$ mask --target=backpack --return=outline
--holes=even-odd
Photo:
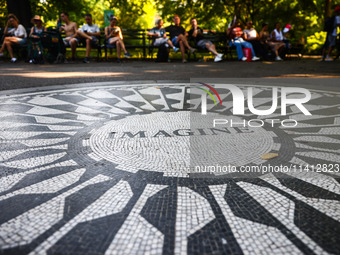
[[[335,20],[335,16],[331,16],[333,17],[328,17],[325,19],[324,30],[325,32],[330,33],[333,31],[334,27]]]
[[[169,54],[169,49],[170,48],[166,47],[166,44],[162,44],[159,48],[157,55],[156,63],[157,62],[168,62]]]

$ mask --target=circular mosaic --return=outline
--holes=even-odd
[[[138,114],[126,117],[122,119],[110,121],[103,126],[91,132],[90,143],[91,149],[96,157],[101,158],[116,164],[119,169],[135,173],[140,170],[161,172],[168,176],[179,176],[184,177],[189,176],[190,170],[190,159],[201,165],[215,162],[222,164],[243,165],[259,161],[261,155],[272,150],[274,145],[273,136],[275,136],[274,132],[269,132],[263,128],[251,128],[244,132],[238,132],[234,129],[218,131],[211,130],[211,121],[215,118],[222,118],[222,114],[210,114],[209,117],[201,118],[201,113],[186,111],[180,111],[176,112],[156,112],[149,114]],[[203,157],[198,157],[194,158],[195,154],[191,150],[197,150],[210,151]],[[200,128],[192,129],[190,127],[200,125]],[[241,118],[234,118],[236,121],[241,122]],[[193,115],[197,115],[200,117],[198,121]],[[197,123],[192,123],[192,119],[196,119]]]
[[[201,115],[200,94],[188,84],[135,84],[122,86],[99,86],[24,93],[0,97],[0,251],[11,254],[56,254],[60,253],[95,254],[253,254],[259,251],[264,254],[310,254],[335,253],[339,252],[340,220],[339,214],[340,188],[339,172],[269,172],[233,178],[233,174],[194,172],[196,166],[216,165],[269,167],[281,165],[295,169],[324,163],[335,170],[340,161],[340,93],[311,90],[312,98],[305,105],[312,115],[306,116],[294,106],[289,106],[285,117],[276,112],[268,116],[255,116],[248,111],[242,116],[231,116],[232,100],[229,92],[219,92],[223,105],[216,104],[208,98],[208,115]],[[267,110],[271,105],[271,87],[257,85],[252,87],[254,94],[254,108]],[[241,126],[212,126],[213,119],[231,119],[239,123],[255,120],[264,122],[263,127]],[[281,126],[280,121],[297,120],[297,127]],[[277,157],[266,161],[260,157],[268,153],[277,153]],[[277,119],[277,125],[269,125],[268,119]],[[245,93],[249,85],[237,85]]]

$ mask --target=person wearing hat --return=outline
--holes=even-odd
[[[117,62],[120,62],[121,54],[121,50],[125,51],[124,52],[124,56],[128,58],[132,56],[127,52],[123,40],[122,32],[120,28],[120,27],[117,26],[117,17],[113,16],[111,16],[110,19],[110,25],[105,28],[105,39],[106,39],[109,46],[115,46],[117,49]]]
[[[333,26],[331,30],[327,32],[326,40],[323,46],[322,57],[322,61],[333,61],[333,59],[331,56],[333,49],[336,45],[337,35],[337,28],[340,27],[340,5],[334,8],[334,15],[332,19],[333,22]],[[328,53],[325,59],[326,48],[328,48]]]
[[[13,14],[9,14],[8,19],[6,26],[4,30],[4,35],[8,35],[11,37],[5,37],[2,46],[0,50],[0,57],[4,55],[4,53],[3,53],[6,48],[9,53],[11,58],[11,62],[14,63],[18,60],[14,57],[13,52],[12,46],[17,44],[22,45],[24,45],[27,41],[27,33],[25,29],[19,22],[18,18]],[[10,25],[12,28],[8,29]]]
[[[31,49],[29,49],[29,56],[30,58],[29,63],[34,63],[33,55],[36,50],[38,51],[38,55],[41,55],[42,50],[41,45],[39,45],[42,33],[46,31],[46,27],[43,26],[43,23],[41,18],[39,15],[35,15],[32,19],[31,21],[34,25],[31,29],[29,37],[31,42]]]

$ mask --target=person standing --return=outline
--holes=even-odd
[[[196,51],[196,49],[191,47],[188,43],[187,38],[187,34],[185,30],[180,24],[180,18],[178,15],[174,15],[173,19],[174,25],[171,25],[166,28],[166,31],[170,33],[170,39],[175,47],[179,47],[181,51],[182,59],[182,63],[187,63],[187,61],[185,57],[185,49],[188,48],[191,54],[192,53]]]
[[[17,58],[14,57],[13,52],[12,46],[15,45],[25,45],[27,41],[27,33],[25,29],[19,22],[18,18],[13,14],[9,14],[8,19],[6,26],[4,30],[4,35],[10,35],[10,37],[5,37],[2,46],[0,50],[0,57],[4,55],[4,50],[7,49],[8,53],[9,53],[11,58],[11,62],[13,63],[17,62]],[[10,25],[13,28],[9,28]]]
[[[323,46],[322,55],[322,61],[333,61],[333,59],[331,56],[333,49],[336,45],[337,35],[337,28],[340,27],[340,6],[336,6],[334,10],[334,16],[333,14],[332,18],[329,18],[330,26],[329,24],[330,27],[327,32],[326,39],[326,40]],[[328,48],[327,56],[325,58],[326,49]]]
[[[197,20],[194,18],[192,18],[190,22],[192,27],[190,31],[188,33],[189,37],[193,39],[195,43],[196,46],[202,49],[206,49],[212,53],[215,57],[214,62],[218,62],[222,60],[223,54],[219,54],[216,50],[216,48],[214,44],[210,41],[206,39],[204,39],[203,32],[203,31],[197,24]]]
[[[46,32],[46,27],[43,26],[43,23],[40,16],[39,15],[35,15],[32,20],[32,22],[34,25],[31,29],[29,37],[31,42],[30,46],[29,47],[29,63],[33,63],[35,62],[35,58],[33,57],[37,56],[39,58],[43,57],[42,56],[42,48],[41,39],[43,32]]]

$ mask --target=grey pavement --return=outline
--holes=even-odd
[[[44,65],[37,66],[27,64],[22,62],[14,65],[2,60],[0,63],[0,90],[57,85],[111,81],[157,80],[165,80],[188,81],[192,78],[234,78],[236,83],[241,78],[263,78],[267,79],[274,78],[275,81],[282,78],[286,84],[298,79],[298,83],[309,84],[314,87],[323,86],[327,86],[329,89],[336,88],[338,83],[336,79],[327,79],[325,84],[320,84],[320,78],[340,78],[340,61],[330,62],[320,62],[314,59],[304,59],[300,60],[293,60],[281,62],[257,62],[245,63],[237,61],[226,61],[218,63],[210,62],[191,62],[186,64],[176,61],[169,63],[156,63],[152,61],[144,61],[126,60],[121,65],[114,62],[92,62],[89,64],[78,63],[74,64]]]

